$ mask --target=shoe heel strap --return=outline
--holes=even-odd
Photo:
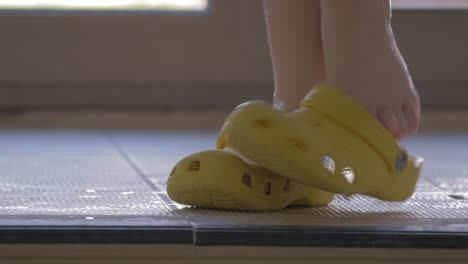
[[[301,103],[301,107],[305,107],[317,111],[333,120],[342,126],[360,137],[372,147],[385,161],[388,166],[390,171],[402,172],[406,166],[408,160],[408,156],[406,150],[400,146],[389,132],[375,120],[375,119],[362,105],[355,101],[352,97],[337,89],[326,85],[317,85],[308,93]]]

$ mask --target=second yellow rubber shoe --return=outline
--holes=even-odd
[[[323,206],[332,201],[334,194],[296,183],[253,164],[249,164],[235,154],[227,151],[215,150],[209,150],[190,155],[181,160],[173,169],[167,181],[167,192],[170,198],[176,202],[183,204],[207,208],[218,209],[264,211],[282,209],[290,205],[309,206]]]

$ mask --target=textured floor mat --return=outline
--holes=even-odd
[[[327,207],[315,208],[290,208],[286,210],[266,213],[240,212],[190,208],[172,202],[165,192],[165,180],[173,164],[186,154],[200,150],[211,148],[217,133],[211,132],[181,133],[154,131],[145,132],[51,131],[3,130],[0,134],[0,208],[0,223],[5,224],[15,224],[33,219],[45,221],[56,219],[66,222],[76,218],[94,223],[100,219],[120,218],[130,223],[135,219],[151,219],[146,221],[177,219],[190,222],[219,221],[259,224],[315,224],[333,221],[345,225],[369,222],[364,219],[372,219],[373,224],[387,224],[389,218],[395,223],[405,224],[408,219],[453,219],[453,223],[468,222],[468,184],[467,177],[468,165],[462,162],[461,156],[468,147],[468,136],[456,135],[456,143],[450,134],[422,135],[406,142],[411,150],[422,156],[428,156],[422,177],[412,198],[404,202],[385,202],[359,195],[349,197],[339,196]],[[449,152],[444,146],[444,141],[458,159],[454,160],[444,154]]]

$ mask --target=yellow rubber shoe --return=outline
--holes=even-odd
[[[167,183],[167,192],[170,198],[178,203],[207,208],[261,211],[282,209],[289,205],[314,206],[325,206],[334,198],[333,194],[290,181],[265,169],[247,163],[239,157],[231,152],[218,150],[209,150],[190,155],[180,161],[173,169]]]
[[[301,109],[288,113],[274,109],[268,103],[255,101],[246,103],[236,108],[225,123],[218,140],[218,149],[229,147],[238,151],[261,166],[278,174],[300,183],[327,191],[346,195],[363,194],[390,201],[402,201],[412,196],[423,159],[410,156],[380,124],[372,117],[368,111],[348,95],[332,87],[321,85],[313,88],[302,102]]]

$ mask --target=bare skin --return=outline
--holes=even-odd
[[[403,138],[415,133],[419,125],[420,111],[420,103],[405,62],[397,46],[391,26],[391,14],[389,0],[355,0],[351,1],[333,0],[296,0],[292,1],[272,0],[264,0],[265,14],[269,36],[270,50],[275,78],[275,91],[274,100],[276,105],[288,111],[298,108],[301,99],[314,84],[325,83],[345,91],[363,105],[396,138]]]
[[[301,100],[311,87],[324,81],[322,40],[320,32],[320,1],[314,0],[295,0],[291,1],[275,0],[264,0],[265,19],[267,24],[270,47],[270,52],[273,66],[275,87],[274,100],[275,105],[287,111],[297,109]]]

